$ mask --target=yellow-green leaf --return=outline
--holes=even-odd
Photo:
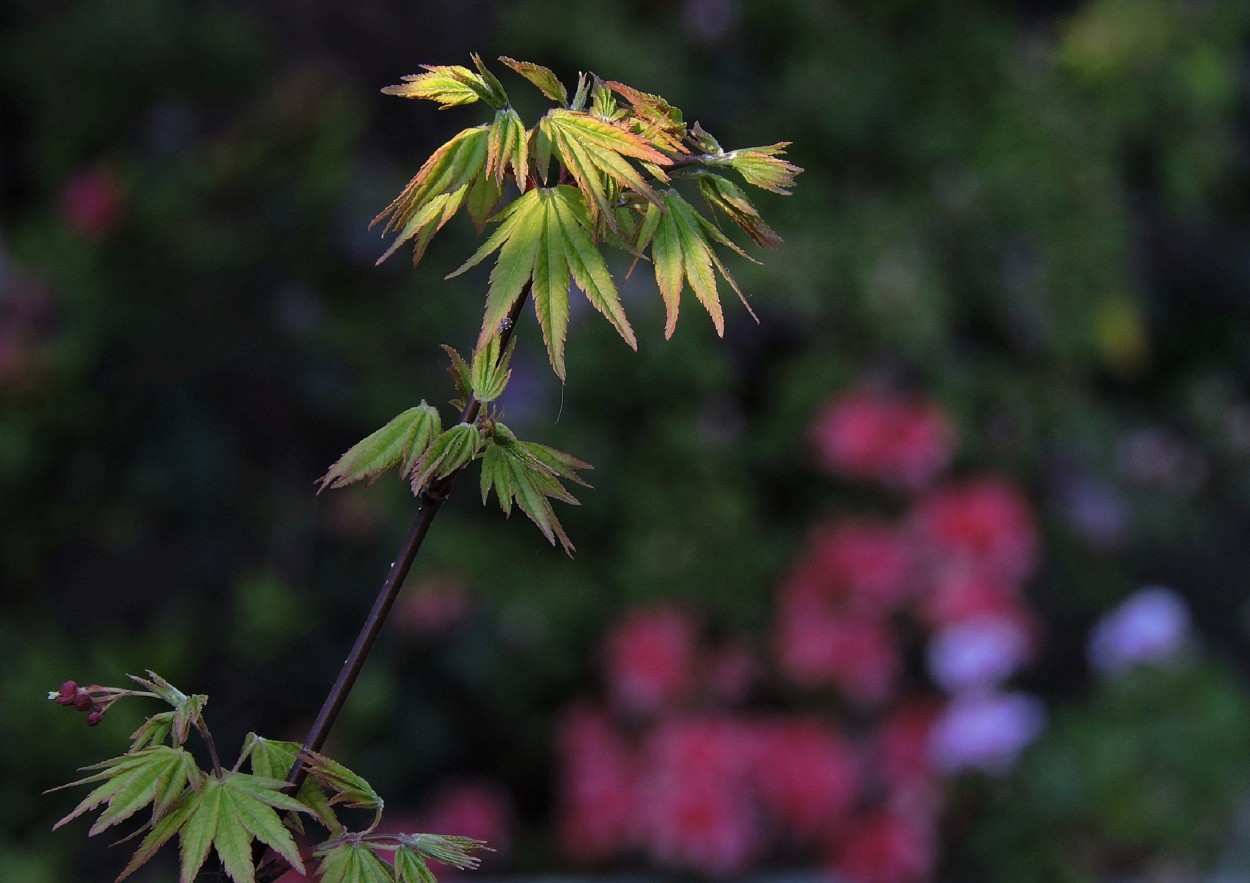
[[[501,55],[500,61],[522,76],[539,89],[542,94],[550,100],[558,102],[563,105],[568,106],[567,90],[551,70],[543,66],[528,62],[523,62]]]
[[[403,465],[404,472],[428,447],[441,430],[441,419],[437,410],[423,401],[419,405],[404,411],[344,453],[320,480],[319,492],[327,487],[337,488],[365,479],[371,483],[382,473],[398,465]]]
[[[795,178],[804,169],[777,157],[784,153],[790,142],[779,142],[772,145],[734,150],[714,157],[704,157],[705,163],[711,165],[728,165],[740,174],[747,183],[783,195],[789,195]]]
[[[394,96],[432,100],[440,104],[440,109],[470,104],[482,99],[496,108],[506,106],[507,99],[495,78],[483,69],[480,74],[458,65],[439,66],[421,65],[425,73],[401,77],[404,83],[383,88],[382,93]],[[475,64],[481,61],[474,56]]]

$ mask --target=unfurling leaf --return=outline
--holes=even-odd
[[[406,847],[401,847],[395,852],[393,865],[396,883],[437,883],[437,879],[428,866],[424,857],[417,852]]]
[[[523,123],[512,107],[497,111],[495,119],[490,128],[488,140],[488,153],[485,174],[495,180],[498,186],[502,186],[509,165],[519,188],[524,189],[528,174],[528,135]]]
[[[486,70],[477,56],[473,56],[474,63],[480,70],[476,73],[460,65],[442,66],[421,65],[426,73],[404,76],[402,84],[383,88],[382,93],[396,96],[431,100],[440,104],[440,109],[469,104],[481,99],[497,109],[507,106],[508,101],[498,80]]]
[[[627,100],[632,108],[632,130],[647,142],[658,149],[671,154],[685,154],[690,153],[683,143],[686,132],[682,112],[660,96],[646,93],[615,81],[609,81],[604,85]]]
[[[484,504],[493,490],[505,515],[509,515],[514,501],[553,545],[558,541],[570,557],[574,550],[551,506],[549,498],[576,505],[577,501],[559,481],[564,478],[589,487],[574,470],[592,468],[572,456],[532,442],[521,442],[502,423],[496,423],[482,459],[481,491]]]
[[[517,338],[512,338],[501,356],[499,351],[500,341],[499,334],[491,337],[486,346],[480,349],[474,354],[471,372],[471,383],[473,394],[480,402],[487,403],[499,398],[506,386],[511,375],[509,365]]]
[[[349,449],[320,480],[319,493],[327,487],[337,488],[365,479],[371,483],[382,473],[398,465],[405,475],[441,432],[441,417],[436,409],[422,401],[420,405],[402,412],[382,427]]]
[[[565,185],[550,188],[533,188],[505,209],[500,226],[462,266],[449,275],[457,276],[496,251],[500,252],[491,274],[485,313],[477,347],[482,348],[499,332],[499,326],[527,285],[532,287],[535,308],[555,374],[564,379],[564,347],[569,312],[568,295],[570,277],[595,307],[603,314],[632,349],[637,347],[636,338],[621,305],[619,295],[600,251],[593,241],[593,225],[581,196],[575,188]]]
[[[568,107],[567,90],[550,69],[537,64],[519,61],[502,55],[499,60],[535,85],[545,97]]]
[[[393,839],[401,845],[401,849],[397,851],[397,859],[400,852],[410,850],[426,858],[463,870],[477,869],[481,860],[470,853],[483,850],[491,851],[484,841],[464,836],[423,833],[393,835]]]
[[[783,195],[790,195],[789,187],[793,187],[795,177],[804,170],[799,166],[778,158],[791,142],[780,142],[768,146],[739,149],[713,156],[704,157],[705,165],[728,165],[740,174],[747,183]]]
[[[480,432],[475,425],[462,422],[448,429],[436,438],[421,457],[417,459],[405,474],[410,480],[414,495],[418,495],[425,491],[430,481],[445,478],[463,467],[475,457],[481,448],[482,440]]]
[[[677,321],[681,291],[687,282],[711,318],[718,334],[723,336],[724,322],[717,286],[715,272],[719,273],[734,290],[750,314],[754,316],[741,291],[711,246],[709,238],[741,254],[747,256],[713,224],[702,216],[674,190],[668,189],[661,192],[665,212],[649,204],[639,234],[638,251],[650,244],[657,283],[666,307],[665,337],[671,337]]]
[[[459,352],[449,345],[444,344],[440,346],[449,357],[451,363],[448,370],[452,378],[460,399],[452,404],[462,409],[472,393],[472,386],[471,371],[469,365]]]
[[[384,805],[383,800],[365,779],[345,766],[319,753],[305,749],[299,752],[299,757],[312,777],[331,792],[330,805],[344,805],[350,808],[373,810],[380,814]]]
[[[708,173],[698,173],[697,178],[698,189],[707,204],[722,213],[759,245],[769,248],[777,248],[783,241],[762,218],[758,211],[741,189],[732,182],[719,175]]]

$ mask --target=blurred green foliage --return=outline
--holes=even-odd
[[[1028,487],[1046,514],[1047,562],[1033,599],[1048,623],[1048,649],[1029,686],[1061,698],[1081,684],[1080,636],[1101,607],[1146,577],[1185,590],[1216,649],[1242,655],[1250,491],[1250,247],[1247,54],[1250,7],[1239,0],[760,2],[705,0],[596,4],[594,15],[572,0],[416,4],[198,0],[3,1],[0,7],[0,537],[4,714],[0,721],[0,865],[27,880],[112,879],[124,857],[47,829],[70,798],[37,794],[107,753],[131,726],[119,716],[90,734],[41,697],[65,678],[111,682],[148,667],[213,700],[207,714],[228,756],[247,730],[300,739],[404,531],[414,505],[398,481],[313,497],[314,481],[352,443],[416,401],[451,395],[439,342],[466,348],[476,328],[486,275],[441,281],[472,250],[467,229],[439,238],[416,275],[398,262],[372,267],[384,244],[365,228],[457,121],[377,92],[421,63],[460,63],[469,51],[539,60],[569,79],[583,68],[663,94],[731,145],[793,140],[792,158],[808,170],[794,196],[760,204],[787,244],[761,266],[732,266],[762,323],[731,310],[725,342],[694,316],[665,344],[660,300],[641,272],[621,288],[643,344],[634,358],[604,323],[572,320],[566,386],[551,378],[534,324],[527,319],[504,406],[510,426],[596,464],[582,508],[560,512],[579,554],[571,564],[524,523],[503,523],[465,488],[439,519],[408,594],[437,579],[467,586],[470,609],[441,632],[397,625],[378,649],[329,747],[374,783],[393,806],[419,805],[435,780],[456,773],[504,779],[518,807],[514,867],[549,867],[556,861],[545,840],[551,712],[591,683],[597,635],[618,608],[658,597],[698,603],[715,631],[765,629],[774,580],[835,488],[810,472],[804,436],[812,409],[834,390],[867,375],[915,385],[937,396],[962,426],[961,468],[1004,470]],[[1117,705],[1067,725],[1041,765],[1134,724]],[[1123,770],[1112,759],[1080,812],[1118,813]],[[1148,817],[1114,836],[1186,850],[1197,841]],[[1211,716],[1214,745],[1245,722]]]

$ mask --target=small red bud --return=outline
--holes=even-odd
[[[94,707],[94,700],[88,692],[80,690],[74,698],[73,703],[74,708],[79,711],[88,711]]]
[[[78,690],[78,686],[75,681],[69,680],[61,685],[59,689],[58,694],[55,698],[56,703],[60,705],[69,705],[74,703]]]
[[[87,714],[86,721],[87,726],[92,727],[97,726],[101,721],[103,717],[103,711],[96,709]]]

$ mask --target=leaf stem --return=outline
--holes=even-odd
[[[420,495],[420,507],[409,531],[362,626],[357,638],[304,741],[301,752],[320,751],[360,672],[409,572],[434,519],[450,492],[461,469],[434,482]],[[505,352],[531,288],[527,282],[503,323],[499,337],[499,352]],[[290,866],[280,856],[272,855],[258,870],[257,883],[271,883]],[[305,765],[297,759],[286,777],[288,793],[297,793],[308,775]],[[483,404],[470,393],[459,420],[465,423],[474,423]]]

